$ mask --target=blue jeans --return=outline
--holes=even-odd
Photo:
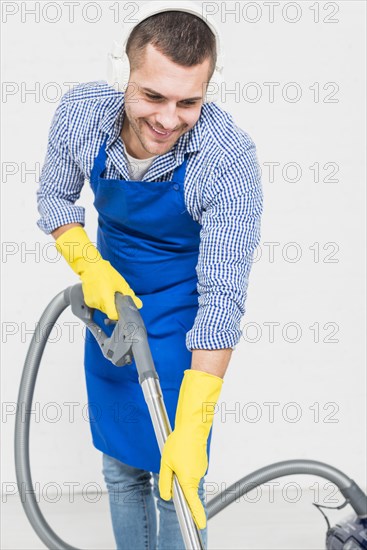
[[[111,516],[114,534],[118,550],[184,550],[185,548],[173,502],[173,500],[167,501],[160,498],[158,486],[159,475],[127,465],[103,453],[103,473],[109,494]],[[204,478],[202,478],[199,487],[198,493],[206,513],[206,507],[204,497]],[[204,546],[207,547],[207,528],[200,531]],[[157,534],[157,517],[154,496],[156,499],[159,512],[159,529]],[[154,484],[150,483],[153,476]]]

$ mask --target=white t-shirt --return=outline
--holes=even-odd
[[[137,159],[128,154],[124,142],[123,143],[124,150],[128,165],[129,171],[129,175],[132,180],[137,180],[141,181],[156,157],[159,155],[153,156],[147,159]]]

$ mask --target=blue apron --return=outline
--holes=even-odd
[[[198,260],[201,227],[189,214],[185,206],[184,195],[184,184],[187,156],[182,164],[176,167],[171,181],[136,181],[102,178],[105,170],[107,136],[95,160],[90,179],[95,198],[94,204],[98,212],[97,246],[101,254],[125,279],[143,303],[143,307],[139,310],[147,330],[148,340],[155,366],[159,376],[167,412],[173,429],[179,392],[185,369],[190,369],[192,354],[185,346],[186,333],[193,326],[198,307],[196,264]],[[90,427],[94,446],[101,451],[131,466],[158,473],[160,466],[160,454],[148,409],[139,383],[135,361],[130,365],[118,368],[104,358],[96,341],[87,329],[85,344],[85,369]],[[103,321],[108,317],[99,310],[94,310],[94,321],[110,336],[114,326],[106,326]],[[209,457],[211,432],[206,446]]]

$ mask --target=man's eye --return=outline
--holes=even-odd
[[[161,100],[164,99],[160,96],[148,94],[146,94],[146,96],[148,99],[155,100]],[[186,106],[192,106],[196,104],[196,101],[182,101],[181,103]]]

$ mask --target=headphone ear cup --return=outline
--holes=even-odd
[[[121,52],[121,56],[116,56],[114,51],[108,54],[107,79],[107,83],[117,91],[120,92],[124,92],[129,81],[130,73],[130,65],[128,57],[125,52]]]

